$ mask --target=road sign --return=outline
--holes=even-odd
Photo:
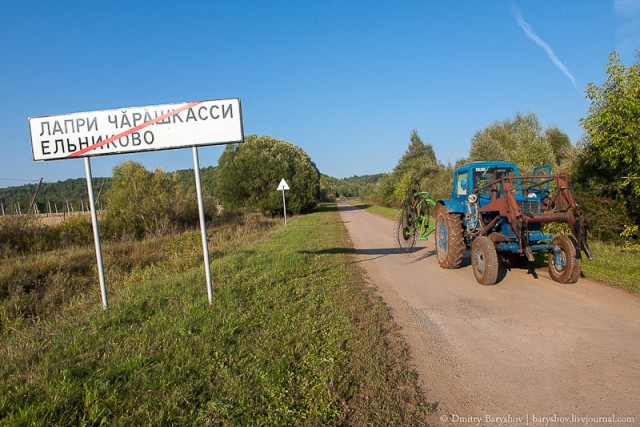
[[[285,194],[285,190],[289,190],[290,189],[284,178],[283,177],[278,186],[277,190],[282,192],[283,203],[284,219],[285,227],[287,224],[286,207]]]
[[[204,101],[77,113],[55,116],[29,118],[33,157],[37,161],[159,150],[207,145],[213,145],[243,142],[243,131],[240,100],[236,98],[228,99]]]
[[[277,189],[278,191],[283,190],[288,190],[290,189],[284,178],[280,181],[280,183]]]
[[[84,158],[91,214],[103,309],[108,307],[98,223],[93,192],[90,160],[92,156],[193,147],[194,170],[209,304],[212,305],[212,289],[202,193],[199,170],[198,146],[240,143],[244,140],[240,102],[238,98],[227,99],[173,104],[79,113],[56,116],[29,118],[33,157],[37,161],[77,158]]]

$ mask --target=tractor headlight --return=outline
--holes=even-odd
[[[476,194],[472,193],[473,194],[469,194],[467,198],[467,202],[470,204],[474,204],[477,202],[478,198]]]

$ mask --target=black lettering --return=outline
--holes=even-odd
[[[53,133],[51,134],[55,135],[57,133],[63,133],[62,127],[59,121],[55,121],[54,124]]]
[[[154,141],[154,133],[149,130],[148,130],[143,133],[143,138],[146,144],[152,144]],[[149,135],[149,139],[148,137]]]
[[[232,104],[229,104],[225,110],[225,108],[224,104],[222,108],[223,110],[223,119],[227,118],[228,115],[231,118],[233,118],[233,113]]]
[[[71,129],[71,133],[75,133],[75,128],[73,119],[65,119],[64,122],[65,133],[69,133],[68,125],[70,122]]]
[[[81,150],[88,147],[89,146],[88,137],[85,137],[83,142],[83,138],[79,137],[78,139],[78,143],[79,147]]]
[[[207,108],[205,106],[201,106],[198,110],[198,116],[200,119],[201,120],[207,120],[208,118],[207,114],[206,116],[206,112]],[[203,111],[204,109],[204,113],[203,115]]]
[[[69,139],[68,138],[66,139],[67,145],[67,152],[71,153],[77,151],[77,147],[75,144],[71,143]]]
[[[131,127],[131,124],[129,119],[126,113],[124,114],[123,114],[120,127],[123,128],[127,127],[127,128]]]
[[[193,108],[189,108],[187,114],[186,121],[187,123],[190,119],[191,120],[197,121],[197,119],[193,110]]]
[[[45,132],[44,128],[46,124],[46,129],[47,135],[51,135],[50,125],[49,122],[42,122],[41,125],[41,131],[40,136],[43,136]]]
[[[55,150],[52,154],[56,154],[61,151],[63,153],[65,153],[64,148],[64,140],[60,139],[56,139],[54,142],[55,146]]]
[[[49,144],[50,141],[48,140],[42,140],[41,143],[42,151],[43,155],[48,155],[52,153],[48,150],[50,149]]]
[[[92,129],[93,126],[97,132],[98,129],[97,122],[97,117],[95,117],[90,121],[88,123],[88,129],[86,130],[91,131]]]
[[[124,136],[118,139],[118,141],[121,147],[124,147],[128,146],[129,142],[129,137],[128,135],[124,135]],[[124,137],[125,141],[123,143],[123,139]]]
[[[131,134],[132,140],[132,144],[133,146],[137,146],[141,145],[141,137],[139,133],[140,132],[134,132]]]

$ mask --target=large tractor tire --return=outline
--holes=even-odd
[[[581,260],[579,256],[578,246],[576,240],[572,237],[564,235],[559,235],[554,237],[552,243],[556,246],[557,250],[550,250],[548,254],[548,265],[550,276],[554,281],[565,284],[576,283],[581,273]]]
[[[478,283],[485,285],[493,285],[497,282],[500,270],[502,265],[498,257],[494,244],[491,239],[485,236],[481,236],[474,239],[471,248],[471,261],[474,275]]]
[[[449,213],[444,205],[441,204],[436,207],[435,220],[435,242],[437,258],[441,268],[450,269],[454,269],[459,267],[461,263],[463,250],[465,246],[463,234],[462,220],[460,214]]]

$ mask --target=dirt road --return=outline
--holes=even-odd
[[[640,297],[582,278],[574,285],[562,285],[551,281],[546,270],[537,270],[533,275],[524,269],[510,271],[502,282],[494,286],[482,286],[475,281],[468,256],[463,260],[463,268],[443,271],[438,265],[432,236],[427,243],[421,242],[411,256],[401,255],[394,246],[392,221],[340,202],[341,217],[351,237],[358,262],[391,309],[409,344],[414,364],[427,398],[438,408],[429,420],[432,425],[584,425],[586,420],[590,425],[640,425]]]

